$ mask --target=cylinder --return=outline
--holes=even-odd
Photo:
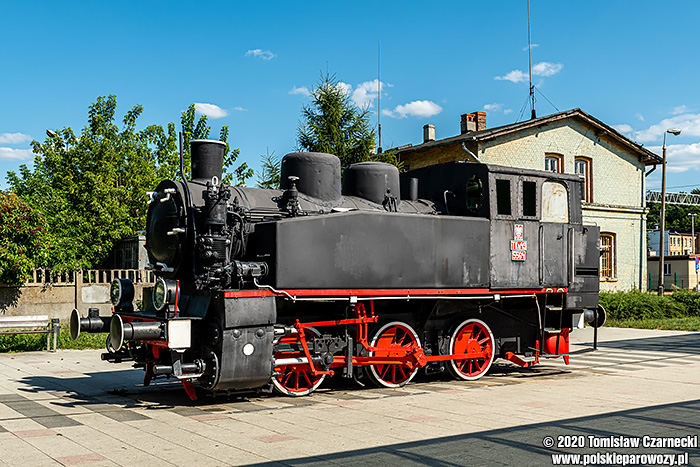
[[[281,188],[285,190],[291,188],[292,182],[289,177],[299,177],[294,183],[300,193],[324,201],[335,201],[341,197],[341,181],[340,160],[332,154],[309,152],[305,153],[291,153],[284,156],[281,165]]]
[[[73,340],[77,340],[81,332],[95,333],[108,332],[110,328],[111,321],[111,317],[104,317],[96,316],[92,314],[85,318],[80,318],[79,314],[77,309],[73,309],[70,318],[70,332]]]
[[[362,163],[353,164],[346,169],[343,176],[343,195],[348,196],[357,196],[378,204],[382,204],[387,196],[392,196],[399,198],[400,194],[398,169],[393,165],[380,162],[360,162]]]
[[[198,360],[192,363],[181,363],[181,370],[182,374],[194,374],[201,373],[205,371],[207,367],[204,361]],[[154,375],[171,375],[175,374],[175,368],[171,365],[154,365],[152,369]]]
[[[130,322],[124,323],[120,315],[116,314],[111,318],[110,329],[110,342],[112,346],[116,351],[120,350],[123,345],[124,341],[136,340],[137,341],[162,341],[166,340],[164,333],[165,323],[160,321],[148,322]]]
[[[224,151],[225,153],[225,143],[214,140],[190,140],[191,156],[191,164],[192,180],[204,184],[215,176],[220,183],[222,178]]]
[[[409,183],[409,191],[408,196],[410,201],[416,201],[418,198],[418,179],[416,178],[410,178]]]
[[[204,224],[210,226],[224,226],[226,223],[227,211],[227,207],[225,198],[217,196],[211,192],[205,192],[210,194],[205,196],[204,220]]]

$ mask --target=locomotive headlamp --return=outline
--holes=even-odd
[[[168,305],[175,303],[177,285],[177,281],[173,280],[168,280],[161,278],[159,278],[155,285],[153,292],[153,303],[156,310],[161,311]]]
[[[110,290],[110,297],[112,305],[116,308],[121,307],[132,307],[132,303],[134,296],[134,287],[132,282],[130,279],[122,278],[117,278],[111,283]]]

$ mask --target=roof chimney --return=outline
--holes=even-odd
[[[478,111],[473,113],[461,114],[461,121],[460,125],[461,129],[461,135],[471,131],[481,131],[486,129],[486,112]]]
[[[423,128],[423,134],[424,144],[425,142],[434,141],[435,139],[435,126],[432,124],[426,124]]]

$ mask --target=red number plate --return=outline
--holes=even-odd
[[[526,252],[517,250],[516,251],[512,251],[512,261],[525,261],[526,259]]]
[[[520,240],[520,241],[515,240],[511,240],[510,245],[511,250],[520,250],[524,251],[527,250],[527,242],[525,241]]]

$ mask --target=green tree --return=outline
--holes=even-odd
[[[268,149],[266,154],[261,156],[261,171],[258,176],[257,183],[257,188],[274,189],[280,189],[280,178],[281,162],[279,158],[275,155],[274,151],[270,154]]]
[[[0,191],[0,283],[10,285],[20,284],[29,277],[33,269],[47,265],[49,254],[53,245],[53,240],[46,230],[44,217],[13,193]]]
[[[165,178],[180,178],[178,136],[173,123],[169,123],[166,129],[159,125],[151,125],[142,130],[136,130],[136,121],[144,110],[139,104],[127,112],[123,119],[121,130],[115,122],[116,96],[99,97],[89,108],[87,125],[78,138],[69,126],[49,135],[43,143],[33,140],[32,145],[35,156],[33,170],[24,165],[20,166],[19,173],[9,172],[7,178],[12,191],[44,216],[47,230],[55,237],[55,244],[47,261],[47,266],[57,269],[68,269],[97,267],[111,251],[115,240],[135,235],[137,231],[144,228],[147,209],[147,192],[153,190],[158,182]],[[194,103],[181,116],[184,144],[185,172],[189,174],[190,161],[189,140],[209,138],[210,129],[205,115],[196,120]],[[228,183],[235,178],[238,183],[242,183],[253,174],[245,163],[230,171],[239,154],[239,149],[230,149],[227,141],[228,127],[221,128],[220,140],[226,143],[224,162],[225,169],[224,182]]]
[[[297,127],[297,142],[299,150],[315,152],[324,152],[334,154],[339,157],[343,168],[354,163],[369,160],[374,147],[375,132],[370,123],[369,118],[370,113],[368,108],[360,109],[353,105],[346,91],[342,88],[334,75],[324,74],[311,92],[311,103],[302,107],[302,120]]]
[[[19,175],[9,171],[8,180],[11,190],[46,217],[47,229],[56,237],[56,245],[51,254],[50,266],[60,269],[95,267],[107,256],[115,240],[133,235],[145,225],[147,193],[158,181],[157,156],[167,159],[167,139],[154,138],[165,134],[163,130],[153,126],[140,131],[136,131],[136,121],[144,109],[138,105],[127,112],[123,119],[121,129],[115,124],[116,96],[98,98],[89,108],[87,125],[78,139],[70,128],[65,128],[47,137],[43,143],[33,140],[32,145],[35,156],[33,170],[24,165],[20,166]],[[151,148],[148,143],[157,145],[165,143],[165,147]]]

